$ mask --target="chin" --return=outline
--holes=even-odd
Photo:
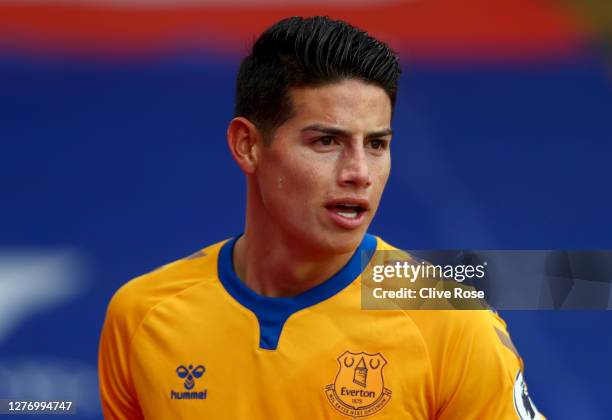
[[[354,252],[363,239],[365,232],[360,230],[355,230],[353,231],[341,231],[323,232],[315,238],[312,238],[314,247],[316,247],[319,253],[325,253],[329,255],[340,255]]]

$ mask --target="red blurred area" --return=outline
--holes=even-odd
[[[128,6],[61,4],[52,3],[27,4],[16,2],[0,3],[0,46],[41,53],[68,53],[97,56],[139,56],[202,48],[240,54],[244,53],[252,41],[264,28],[283,17],[295,15],[326,15],[344,19],[387,41],[396,49],[415,59],[439,61],[480,59],[484,58],[523,59],[564,57],[576,53],[592,38],[591,29],[574,11],[555,1],[511,0],[437,0],[389,2],[385,4],[327,5],[244,5],[186,6],[152,5]]]

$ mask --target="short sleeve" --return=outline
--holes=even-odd
[[[130,345],[136,321],[129,318],[129,302],[120,289],[114,296],[109,305],[101,335],[99,349],[98,368],[100,392],[103,414],[105,419],[143,419],[131,375],[130,366]]]
[[[440,372],[440,398],[437,415],[439,420],[462,419],[518,419],[522,420],[545,419],[536,408],[527,391],[523,373],[523,364],[506,330],[505,323],[496,315],[489,311],[460,311],[465,320],[450,342]]]

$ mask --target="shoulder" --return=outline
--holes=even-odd
[[[417,327],[424,341],[434,375],[439,402],[444,401],[452,395],[454,390],[467,385],[471,388],[481,390],[483,386],[488,386],[492,389],[503,390],[511,390],[517,374],[523,367],[523,363],[507,331],[505,322],[495,313],[489,310],[417,310],[408,312]],[[482,379],[483,374],[487,379]]]
[[[502,338],[507,337],[506,324],[498,314],[490,310],[412,310],[407,312],[423,333],[429,336],[430,340],[439,344],[453,345],[463,342],[471,342],[476,340],[478,346],[497,345],[507,345]],[[508,350],[514,350],[508,346]]]
[[[426,329],[434,329],[437,335],[443,332],[450,334],[460,332],[464,335],[470,333],[493,337],[494,339],[497,335],[494,330],[506,331],[506,324],[500,316],[495,312],[491,310],[435,310],[428,309],[424,310],[411,310],[405,311],[421,326]],[[391,257],[391,261],[399,260],[411,263],[422,263],[422,260],[388,243],[379,237],[377,237],[377,251],[389,251],[374,258],[372,264],[388,264]],[[420,286],[420,282],[424,280],[420,277],[416,284]],[[442,309],[441,304],[437,309]],[[430,264],[425,261],[424,264]]]
[[[502,406],[511,405],[513,389],[517,374],[523,369],[523,363],[507,331],[505,322],[495,313],[489,310],[416,310],[408,312],[418,329],[424,341],[434,378],[437,406],[443,407],[455,400],[469,399],[468,395],[480,395],[485,399],[505,401]],[[499,397],[493,396],[496,392],[500,393]]]
[[[485,355],[496,355],[501,361],[520,360],[518,354],[508,334],[506,323],[496,312],[487,309],[473,310],[464,309],[456,310],[445,310],[442,304],[433,309],[405,309],[404,313],[414,322],[433,357],[437,355],[446,359],[455,358],[456,354],[470,355],[478,357]],[[377,256],[373,264],[387,264],[391,261],[399,260],[419,264],[420,260],[377,237],[378,242],[377,251],[386,251]],[[429,280],[419,278],[414,284],[416,288],[423,287],[429,287]],[[451,305],[449,309],[456,307]]]
[[[396,310],[408,318],[421,337],[430,365],[434,387],[434,397],[438,418],[444,419],[457,417],[467,412],[473,413],[473,418],[515,418],[516,414],[515,407],[522,407],[529,412],[538,412],[522,389],[526,388],[522,381],[523,362],[513,344],[504,321],[496,312],[488,309],[470,310],[466,309],[440,310],[442,309],[410,309]],[[377,263],[387,264],[389,260],[414,261],[414,257],[378,238],[378,251],[393,251],[379,253]]]
[[[164,265],[153,271],[137,277],[127,282],[116,291],[109,303],[106,315],[106,324],[118,324],[125,329],[133,331],[136,327],[146,316],[148,312],[158,304],[166,300],[178,296],[193,287],[217,280],[217,259],[219,251],[225,241],[223,241],[202,249],[186,257]]]

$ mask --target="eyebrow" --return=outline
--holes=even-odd
[[[326,126],[318,124],[314,124],[302,128],[301,132],[310,131],[315,131],[327,134],[333,135],[350,137],[350,133],[344,130],[338,128]],[[389,136],[393,133],[391,128],[386,129],[378,131],[370,132],[366,134],[366,138],[380,137]]]

